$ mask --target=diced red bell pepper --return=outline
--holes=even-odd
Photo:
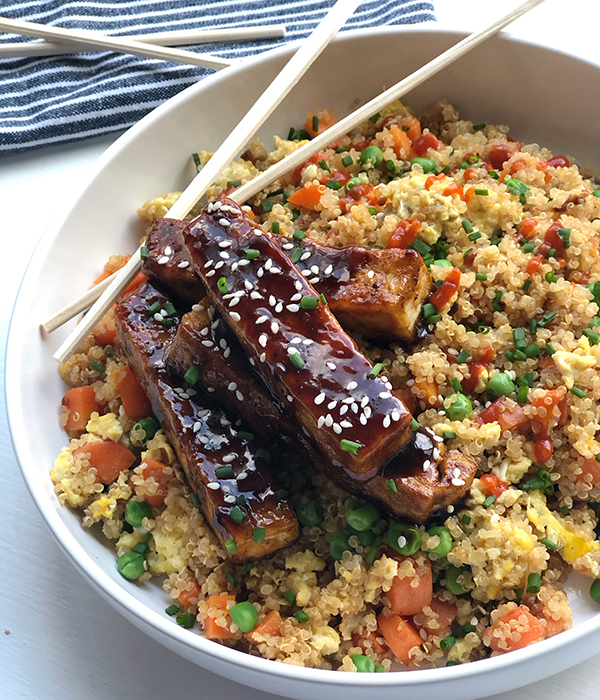
[[[432,293],[429,300],[436,308],[441,309],[448,303],[457,290],[461,279],[461,272],[459,268],[453,268],[447,275],[442,285]]]
[[[412,154],[417,157],[421,157],[425,155],[430,148],[434,150],[439,150],[444,144],[432,133],[431,132],[422,135],[414,141],[412,148]]]
[[[502,432],[509,431],[521,431],[527,426],[529,421],[522,407],[510,398],[503,396],[495,401],[478,416],[478,422],[481,424],[495,422],[499,423]]]
[[[407,248],[415,239],[422,226],[421,221],[409,219],[400,222],[395,230],[390,237],[386,246],[386,248]]]
[[[492,495],[497,498],[509,488],[509,484],[499,477],[490,473],[488,473],[479,478],[482,483],[485,491],[488,495]]]

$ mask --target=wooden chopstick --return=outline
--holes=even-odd
[[[167,218],[180,219],[185,217],[210,186],[242,149],[310,67],[360,4],[361,0],[338,0],[308,37],[300,46],[277,76],[262,94],[200,172],[194,179],[167,213]],[[96,325],[135,276],[141,266],[140,248],[123,267],[112,276],[110,283],[81,322],[67,338],[53,356],[59,363],[64,363]]]
[[[119,53],[130,54],[189,65],[194,65],[219,70],[232,65],[233,61],[206,54],[197,54],[191,51],[162,47],[128,38],[108,36],[97,32],[68,29],[19,20],[0,17],[0,30],[11,33],[38,38],[81,44],[99,50],[109,50]]]
[[[196,45],[208,43],[243,41],[272,38],[283,38],[286,34],[286,26],[279,24],[265,26],[228,28],[212,30],[184,30],[146,34],[124,35],[116,38],[131,39],[135,41],[163,46],[173,46]],[[69,42],[47,41],[43,40],[36,42],[13,42],[0,44],[0,58],[16,58],[50,56],[75,53],[91,52],[99,50],[87,45]]]
[[[527,0],[527,1],[484,29],[472,34],[434,59],[428,64],[390,88],[288,156],[233,192],[230,198],[240,204],[246,201],[283,175],[296,167],[333,141],[346,133],[377,112],[383,107],[397,99],[477,46],[509,24],[545,0]],[[88,291],[81,297],[62,309],[41,325],[44,329],[51,332],[87,308],[92,300],[99,298],[117,273],[112,277]],[[114,288],[123,290],[135,275],[130,275],[121,287]],[[62,346],[54,357],[60,361],[58,354],[62,351]],[[128,264],[138,256],[134,255]]]

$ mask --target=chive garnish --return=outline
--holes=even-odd
[[[557,282],[558,280],[557,276],[552,271],[548,271],[550,272],[546,273],[545,278],[547,282],[552,283]]]
[[[244,250],[244,254],[246,259],[248,260],[252,260],[258,258],[260,255],[260,251],[256,249],[248,248]]]
[[[476,131],[480,131],[486,128],[486,123],[479,123],[474,125],[473,126],[473,130]]]
[[[292,606],[296,605],[296,595],[290,588],[283,593],[283,596],[290,606]]]
[[[456,432],[450,431],[444,431],[442,434],[442,438],[445,440],[455,439],[457,436]]]
[[[140,256],[142,261],[145,261],[148,257],[149,254],[148,249],[144,244],[140,249]]]
[[[312,130],[316,132],[319,130],[319,120],[318,116],[314,115],[312,118]]]
[[[546,538],[542,538],[540,542],[550,549],[554,551],[558,550],[558,544],[551,541]]]
[[[475,276],[476,280],[481,281],[486,281],[488,278],[487,274],[480,273],[476,273]]]
[[[464,363],[470,357],[470,353],[465,349],[462,349],[456,357],[457,361],[460,363]]]
[[[147,307],[147,313],[151,315],[152,315],[160,310],[160,302],[157,301]]]
[[[474,232],[470,234],[469,234],[468,238],[472,241],[475,241],[482,237],[482,234],[479,232]]]
[[[333,190],[339,190],[342,186],[342,184],[336,179],[330,179],[326,184],[327,187]]]
[[[535,247],[533,242],[528,242],[523,245],[523,251],[526,253],[533,253],[534,251],[534,247]]]
[[[342,450],[350,452],[356,455],[363,444],[357,442],[345,439],[340,440],[340,447]]]
[[[325,160],[321,160],[319,163],[320,168],[328,172],[330,172],[330,169],[326,161]]]
[[[352,156],[348,155],[344,157],[342,159],[342,164],[346,167],[348,167],[354,163]]]
[[[253,541],[258,542],[264,542],[266,535],[266,528],[259,526],[255,526],[253,530]]]
[[[489,508],[496,500],[496,496],[492,495],[490,495],[484,500],[483,505],[485,508]]]
[[[557,314],[557,312],[555,311],[550,311],[538,322],[538,326],[542,328],[546,326],[553,321]]]
[[[238,585],[238,582],[234,575],[230,572],[226,572],[226,577],[230,585],[234,587]]]
[[[227,281],[225,277],[220,277],[217,282],[217,286],[219,290],[222,294],[226,294],[229,290]]]
[[[398,493],[398,490],[394,480],[390,478],[386,480],[386,484],[390,492],[395,494]]]
[[[466,514],[463,514],[461,517],[461,522],[467,525],[469,525],[471,522],[471,517]]]
[[[370,122],[375,123],[378,121],[381,115],[379,112],[377,113],[371,117],[369,119]]]
[[[165,613],[170,616],[174,616],[175,615],[179,612],[180,608],[176,604],[172,604],[165,609]]]
[[[229,514],[234,521],[238,524],[242,523],[245,517],[244,512],[236,505],[231,508]]]
[[[489,195],[489,191],[487,189],[483,188],[475,188],[474,192],[475,192],[476,195],[483,196],[487,196]]]
[[[411,427],[414,432],[420,428],[420,423],[414,418],[412,418],[411,423]]]
[[[575,386],[570,389],[570,390],[574,395],[581,399],[586,397],[587,396],[586,392],[579,388]]]
[[[234,554],[237,552],[237,547],[235,541],[231,539],[224,542],[225,547],[229,553]]]
[[[541,575],[537,572],[529,574],[527,582],[526,592],[530,594],[536,594],[540,592],[541,586]]]
[[[90,368],[102,374],[105,370],[104,366],[100,363],[95,361],[90,361],[89,364]]]
[[[249,442],[253,440],[256,436],[252,433],[247,431],[238,431],[237,435],[240,439],[245,440]]]
[[[296,369],[301,370],[305,368],[305,363],[298,350],[294,350],[294,352],[289,355],[290,359],[292,363]]]
[[[267,450],[264,448],[260,448],[256,450],[256,457],[261,458],[268,462],[272,461],[271,460],[271,453]]]
[[[555,348],[549,343],[545,345],[545,348],[544,348],[548,355],[551,356],[556,352]]]
[[[229,479],[233,478],[234,474],[233,469],[229,464],[225,466],[217,467],[215,471],[217,478],[222,479]]]
[[[300,307],[304,309],[314,309],[318,307],[319,297],[307,296],[303,296],[300,302]]]
[[[302,255],[303,251],[301,247],[296,247],[292,253],[291,258],[291,259],[293,263],[297,263]]]
[[[191,385],[196,384],[199,379],[200,375],[199,370],[195,366],[191,365],[188,369],[184,375],[184,381]]]
[[[273,203],[270,200],[266,199],[261,202],[261,208],[263,213],[267,213],[271,212],[273,207]]]
[[[502,310],[501,306],[500,305],[503,294],[503,290],[498,290],[495,295],[494,299],[491,303],[492,308],[496,311],[501,312]]]
[[[273,222],[271,228],[272,233],[278,235],[280,232],[280,226],[279,222]]]
[[[309,621],[310,619],[309,615],[305,612],[303,610],[299,610],[294,613],[294,617],[301,623],[305,623]]]
[[[327,305],[327,300],[324,293],[321,293],[319,299],[320,297],[321,302],[325,305]]]
[[[199,509],[200,507],[200,501],[197,493],[192,493],[191,496],[192,503],[194,507]]]
[[[527,292],[531,286],[533,282],[531,279],[527,279],[522,287],[523,291]]]
[[[367,376],[372,379],[376,378],[383,368],[384,364],[380,362],[375,364]]]

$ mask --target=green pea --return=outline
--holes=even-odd
[[[505,372],[500,372],[491,377],[488,382],[485,390],[492,399],[496,399],[502,396],[507,396],[513,393],[516,389],[515,385],[510,376]]]
[[[459,392],[454,395],[455,397],[453,401],[446,399],[444,406],[447,417],[451,420],[462,420],[470,416],[473,410],[471,402],[467,396]]]
[[[600,579],[595,579],[591,585],[590,590],[590,595],[592,599],[595,602],[600,604]]]
[[[122,576],[130,580],[136,580],[145,572],[145,564],[143,554],[132,551],[124,553],[117,561],[117,569]]]
[[[378,510],[372,503],[368,503],[358,499],[347,505],[345,514],[346,520],[352,529],[362,532],[370,529],[379,522],[380,515]]]
[[[437,168],[436,163],[432,160],[428,158],[420,157],[416,157],[410,162],[411,167],[416,164],[420,165],[424,173],[431,173],[436,172]]]
[[[361,152],[360,159],[360,163],[368,167],[378,167],[383,161],[383,153],[381,149],[376,146],[369,146]]]
[[[427,549],[423,547],[424,551],[433,552],[445,558],[452,548],[452,538],[448,530],[442,526],[437,526],[427,530],[427,534],[431,537],[439,537],[439,544],[431,549]]]
[[[372,530],[360,531],[355,530],[351,528],[351,536],[355,536],[362,547],[367,547],[371,546],[374,542],[377,536]]]
[[[452,263],[448,260],[444,259],[433,260],[433,264],[440,267],[452,267]]]
[[[256,626],[258,622],[258,614],[254,605],[249,602],[242,602],[233,606],[229,611],[230,616],[233,621],[243,633],[251,632]]]
[[[160,428],[160,426],[154,418],[150,417],[141,420],[134,425],[132,432],[134,433],[143,432],[144,436],[137,437],[132,442],[137,445],[143,445],[153,438]]]
[[[370,657],[360,654],[352,654],[350,657],[355,665],[357,672],[362,673],[375,673],[375,666],[374,662]]]
[[[177,624],[185,628],[185,629],[189,629],[193,627],[195,623],[195,615],[191,613],[184,613],[176,616],[176,620]]]
[[[467,592],[467,590],[457,579],[469,570],[465,567],[459,568],[451,565],[445,574],[445,586],[448,591],[454,595],[458,596]]]
[[[345,187],[345,191],[347,192],[358,185],[365,184],[365,179],[358,177],[353,177],[346,183]]]
[[[338,561],[341,561],[344,551],[353,551],[349,543],[349,539],[350,535],[347,531],[339,530],[332,537],[330,543],[330,552],[332,557]]]
[[[403,523],[393,523],[389,529],[387,535],[388,544],[395,550],[404,555],[412,555],[420,548],[422,539],[420,531],[416,526]]]
[[[303,497],[297,507],[297,516],[301,523],[309,527],[313,527],[319,525],[323,519],[323,510],[321,504],[317,501]]]
[[[134,527],[141,527],[144,518],[150,518],[152,514],[150,504],[145,501],[128,500],[125,509],[125,520]]]

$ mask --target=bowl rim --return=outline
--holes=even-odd
[[[75,206],[100,173],[123,148],[150,124],[215,82],[226,81],[233,72],[252,70],[257,66],[292,51],[297,41],[270,50],[208,76],[186,88],[147,114],[112,143],[87,172],[79,190],[75,192],[69,207],[53,217],[36,244],[19,285],[8,328],[5,367],[5,399],[9,432],[18,463],[28,489],[40,512],[64,552],[76,568],[111,605],[142,629],[141,624],[149,626],[162,635],[200,656],[204,655],[253,671],[296,682],[359,687],[381,687],[424,686],[428,684],[475,677],[525,663],[600,630],[600,613],[573,628],[551,638],[517,651],[456,666],[368,675],[364,678],[357,674],[278,663],[218,644],[197,633],[192,633],[150,608],[125,587],[111,578],[69,531],[40,481],[32,457],[27,448],[28,441],[20,391],[21,349],[25,336],[25,326],[19,311],[29,300],[30,284]],[[378,34],[395,35],[408,33],[445,35],[458,41],[470,32],[427,23],[420,25],[395,25],[347,30],[335,37],[336,42],[352,41],[355,37]],[[538,40],[524,39],[502,32],[494,38],[511,43],[534,47],[555,54],[563,55],[600,70],[600,63],[579,56],[565,49],[556,49]]]

